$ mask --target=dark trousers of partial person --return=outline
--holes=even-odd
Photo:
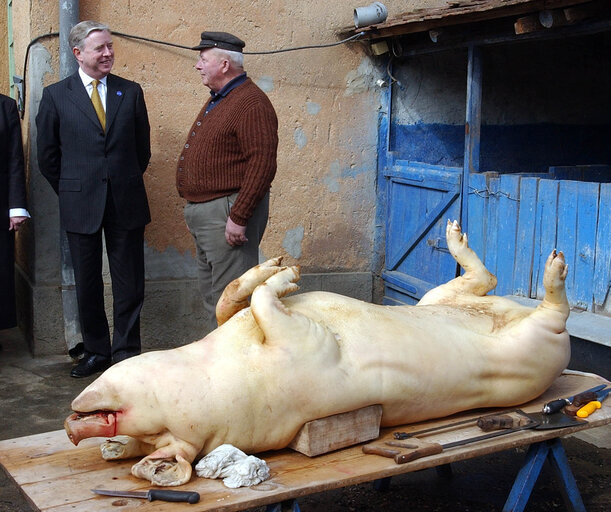
[[[11,328],[17,325],[16,318],[15,289],[15,276],[14,253],[15,238],[14,231],[9,231],[7,227],[0,231],[0,329],[4,329]]]
[[[110,185],[102,225],[98,231],[92,234],[67,233],[74,272],[79,315],[85,353],[109,357],[116,361],[139,354],[141,350],[140,327],[140,315],[144,298],[144,227],[130,230],[123,228],[120,216],[114,207]],[[113,336],[111,345],[109,327],[104,305],[103,260],[103,245],[102,236],[104,236],[112,284],[113,308]]]

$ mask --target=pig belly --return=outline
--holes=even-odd
[[[214,359],[210,354],[224,352],[221,364],[208,368],[214,382],[218,379],[219,388],[214,391],[216,408],[222,411],[224,427],[206,443],[205,452],[224,441],[247,450],[280,449],[290,442],[300,427],[308,421],[376,404],[383,405],[382,425],[387,426],[409,423],[447,415],[470,408],[515,405],[536,397],[548,387],[568,361],[568,352],[558,349],[558,344],[566,344],[565,335],[557,335],[543,327],[524,329],[522,321],[528,311],[517,304],[510,327],[496,332],[490,316],[479,318],[471,312],[446,306],[400,307],[378,306],[327,293],[310,293],[285,299],[284,303],[291,311],[300,313],[325,326],[336,335],[327,342],[337,347],[320,347],[313,354],[306,340],[295,340],[280,349],[244,337],[245,332],[257,332],[250,312],[246,309],[235,322],[229,322],[192,348],[211,350],[201,361]],[[240,403],[223,408],[222,397],[239,397]],[[534,350],[548,363],[539,365],[531,356]],[[213,391],[200,399],[190,401],[210,404]],[[233,383],[229,388],[219,384],[231,374]],[[253,421],[248,421],[243,412],[252,410]],[[231,425],[243,425],[240,432],[232,432]],[[433,331],[430,326],[439,318],[444,318]],[[335,348],[339,351],[338,357],[330,357]],[[197,360],[192,353],[187,359]]]
[[[567,332],[556,333],[547,323],[530,322],[528,316],[533,310],[500,298],[473,299],[464,307],[456,306],[386,307],[369,304],[330,294],[315,293],[291,298],[285,301],[291,311],[299,311],[336,332],[342,356],[336,367],[324,367],[330,374],[328,379],[320,379],[320,370],[307,369],[303,376],[305,385],[312,370],[317,377],[313,388],[319,390],[322,404],[334,403],[332,408],[349,410],[377,403],[383,406],[382,424],[386,426],[408,423],[444,416],[466,409],[489,406],[511,406],[533,399],[547,389],[568,362],[570,355]],[[489,308],[486,315],[476,314],[478,303]],[[312,384],[307,384],[308,392],[312,392]],[[330,414],[345,411],[333,410]]]

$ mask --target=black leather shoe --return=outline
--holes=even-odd
[[[109,358],[94,354],[85,354],[78,364],[72,369],[70,375],[71,377],[80,378],[87,377],[95,373],[101,372],[109,368],[111,361]]]

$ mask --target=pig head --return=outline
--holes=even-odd
[[[497,283],[469,246],[457,223],[448,222],[446,234],[450,252],[465,271],[463,275],[427,293],[417,306],[379,306],[330,293],[314,292],[285,297],[297,289],[298,267],[282,267],[278,257],[252,269],[227,287],[216,309],[220,326],[202,340],[171,350],[145,353],[112,366],[72,402],[73,413],[64,424],[74,444],[87,437],[110,437],[101,447],[104,459],[146,456],[131,468],[134,474],[157,485],[180,485],[190,480],[192,462],[222,444],[232,444],[248,454],[286,447],[301,427],[308,421],[376,404],[383,405],[382,426],[392,426],[444,416],[472,408],[520,405],[544,392],[569,362],[569,336],[564,327],[569,313],[564,287],[567,269],[562,253],[552,252],[547,260],[544,279],[546,294],[542,304],[533,310],[503,298],[486,295]]]

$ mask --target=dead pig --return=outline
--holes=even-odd
[[[249,453],[284,448],[307,421],[380,403],[383,407],[382,426],[392,426],[444,416],[472,408],[519,405],[543,393],[567,365],[570,357],[569,336],[564,328],[569,312],[564,286],[567,270],[563,254],[552,251],[547,261],[544,274],[545,298],[535,310],[500,297],[486,295],[497,283],[469,246],[457,223],[448,223],[446,233],[449,250],[465,271],[463,275],[428,292],[417,306],[380,306],[325,292],[314,292],[281,298],[297,289],[298,267],[281,267],[277,258],[250,270],[226,289],[216,309],[220,327],[200,341],[172,350],[146,353],[111,367],[72,402],[73,413],[64,424],[73,443],[89,437],[122,437],[104,442],[102,449],[106,459],[146,456],[132,467],[132,473],[157,485],[180,485],[190,480],[193,460],[226,443]]]

